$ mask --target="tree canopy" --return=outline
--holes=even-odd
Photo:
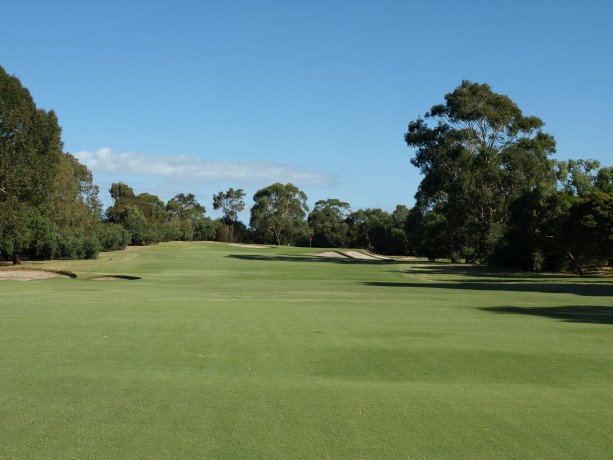
[[[61,130],[54,112],[37,108],[29,92],[16,77],[8,75],[4,69],[0,66],[0,251],[13,257],[15,263],[19,263],[19,253],[28,248],[34,236],[32,225],[33,221],[40,221],[43,207],[52,192],[53,183],[62,154]]]
[[[311,229],[312,237],[312,244],[317,247],[346,247],[348,243],[348,226],[346,219],[350,212],[350,207],[349,203],[343,202],[338,199],[327,199],[317,201],[312,212],[308,215],[308,222]]]
[[[538,117],[524,115],[509,97],[493,92],[489,85],[463,81],[461,85],[445,96],[445,104],[434,105],[424,118],[435,122],[432,128],[421,117],[409,123],[405,139],[407,145],[416,151],[411,161],[424,175],[416,196],[416,206],[424,213],[432,210],[441,216],[435,229],[446,234],[443,243],[446,247],[441,252],[455,259],[462,257],[472,260],[486,260],[500,241],[509,218],[510,203],[526,192],[538,187],[554,187],[555,175],[552,168],[553,162],[547,157],[555,152],[555,142],[552,136],[542,131],[543,123]]]
[[[242,189],[236,189],[230,188],[225,192],[221,191],[217,194],[213,196],[213,208],[217,210],[221,209],[223,213],[223,219],[225,223],[230,224],[236,223],[238,220],[238,213],[244,210],[245,206],[244,198],[246,194]]]
[[[255,203],[251,210],[250,225],[253,229],[257,239],[264,243],[291,244],[306,236],[307,226],[305,219],[308,208],[306,202],[307,198],[306,194],[291,183],[286,184],[276,183],[255,192],[253,199]]]

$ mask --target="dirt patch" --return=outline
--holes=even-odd
[[[26,281],[44,279],[57,278],[62,277],[67,278],[71,277],[68,275],[50,271],[36,270],[0,270],[0,280],[11,280]]]
[[[348,256],[339,252],[333,251],[324,251],[326,252],[315,253],[309,255],[320,257],[335,258],[347,258]]]

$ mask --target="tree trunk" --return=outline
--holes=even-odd
[[[19,253],[14,253],[13,256],[13,263],[14,265],[21,264],[21,262],[20,258]]]
[[[575,268],[579,275],[579,276],[583,277],[583,272],[580,266],[580,265],[576,259],[572,254],[569,249],[566,249],[566,252],[568,256],[571,261],[572,266]]]
[[[273,233],[274,235],[278,246],[281,246],[280,232],[275,228],[273,226]]]

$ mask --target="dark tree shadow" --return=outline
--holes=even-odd
[[[92,280],[126,280],[130,281],[137,280],[141,280],[142,278],[137,276],[119,275],[99,275],[89,279]]]
[[[488,277],[523,278],[531,280],[542,278],[553,279],[574,279],[579,277],[574,274],[546,273],[540,273],[524,271],[519,271],[514,268],[500,267],[484,265],[451,264],[443,262],[437,263],[422,261],[413,261],[413,264],[417,265],[419,270],[427,270],[429,275],[464,275],[474,277]]]
[[[522,307],[503,306],[499,307],[483,307],[478,309],[485,311],[504,314],[518,314],[534,316],[541,316],[567,322],[603,324],[613,324],[613,307],[593,306],[569,306],[547,307]]]
[[[560,283],[542,283],[531,281],[509,282],[502,282],[495,280],[490,282],[484,281],[469,281],[442,283],[387,282],[365,282],[364,285],[379,287],[408,288],[428,288],[439,289],[462,290],[500,291],[521,292],[530,292],[553,293],[573,294],[585,296],[613,296],[613,284],[604,282],[602,283],[578,283],[574,282]]]

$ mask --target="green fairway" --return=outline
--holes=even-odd
[[[247,248],[215,243],[172,243],[101,254],[97,261],[58,261],[30,263],[32,267],[71,271],[78,277],[27,281],[0,281],[0,458],[611,458],[613,447],[613,287],[612,279],[519,274],[475,267],[408,261],[337,259],[307,256],[306,248]],[[89,279],[101,275],[135,275],[139,280],[96,281]]]

